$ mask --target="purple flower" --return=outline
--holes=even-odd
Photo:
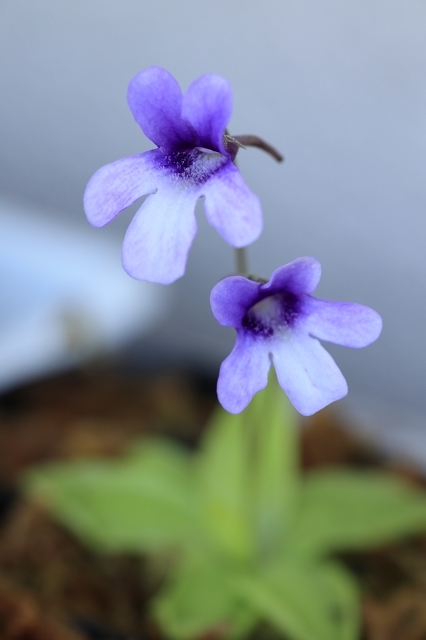
[[[232,111],[232,94],[230,86],[222,77],[212,74],[203,75],[193,82],[183,96],[175,77],[162,68],[152,66],[136,75],[130,82],[128,90],[128,103],[133,115],[145,134],[159,148],[119,160],[98,170],[88,183],[84,198],[85,212],[90,223],[97,228],[110,222],[117,214],[143,196],[150,194],[133,218],[125,237],[122,254],[123,267],[134,278],[167,284],[173,282],[184,274],[188,252],[197,229],[194,211],[197,200],[205,196],[205,211],[209,222],[229,244],[238,248],[256,241],[262,229],[262,217],[259,199],[248,189],[233,162],[238,146],[224,133]]]
[[[237,338],[234,349],[221,366],[218,383],[218,397],[224,408],[232,413],[239,413],[248,405],[254,394],[266,387],[271,360],[274,365],[279,383],[297,410],[304,415],[310,415],[347,394],[347,383],[334,361],[321,345],[319,339],[354,348],[364,347],[375,341],[381,332],[382,324],[380,316],[371,308],[354,303],[323,301],[310,295],[319,282],[321,271],[320,263],[314,258],[304,256],[276,270],[267,284],[261,284],[237,275],[225,278],[214,287],[211,294],[211,304],[213,313],[219,324],[236,327]]]

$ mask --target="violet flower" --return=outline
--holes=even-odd
[[[319,339],[354,348],[364,347],[375,341],[381,332],[382,322],[380,316],[370,308],[356,303],[323,301],[310,295],[319,282],[321,271],[320,263],[314,258],[304,257],[279,268],[273,273],[269,282],[262,284],[240,276],[228,277],[218,283],[211,292],[211,304],[213,313],[218,322],[225,326],[233,326],[238,333],[234,349],[221,366],[218,383],[218,397],[224,408],[232,413],[239,413],[248,405],[254,394],[266,387],[271,360],[274,365],[279,383],[297,410],[304,415],[310,415],[347,394],[347,383],[333,359],[321,345]]]
[[[102,227],[111,221],[117,214],[143,196],[149,194],[131,222],[125,237],[122,254],[123,265],[128,274],[136,278],[166,284],[173,282],[184,274],[188,251],[197,229],[194,211],[197,199],[205,196],[205,211],[209,222],[229,244],[235,247],[244,247],[258,238],[262,228],[262,217],[259,199],[247,187],[233,162],[238,148],[237,142],[224,133],[232,111],[232,94],[230,86],[222,77],[212,74],[203,75],[193,82],[183,96],[175,77],[160,67],[151,67],[136,75],[128,86],[128,103],[133,115],[145,134],[158,148],[108,164],[96,172],[87,185],[84,202],[87,218],[94,227]]]

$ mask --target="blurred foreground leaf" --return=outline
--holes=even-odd
[[[327,554],[333,551],[365,548],[407,535],[426,530],[426,501],[424,493],[418,491],[388,474],[372,471],[330,470],[314,472],[308,475],[301,488],[298,507],[288,545],[292,553],[304,557]]]
[[[190,499],[193,489],[191,483],[191,469],[188,453],[171,443],[160,440],[151,440],[137,447],[130,456],[122,460],[91,460],[51,464],[35,469],[29,473],[24,481],[28,493],[36,496],[43,501],[52,513],[87,543],[107,551],[147,552],[172,545],[187,543],[194,531],[194,501]]]
[[[247,559],[254,555],[254,543],[249,521],[249,513],[250,495],[248,490],[249,468],[249,443],[242,414],[233,415],[220,408],[215,413],[208,427],[196,465],[196,481],[200,489],[200,509],[206,528],[206,533],[210,533],[223,550],[238,558]]]
[[[299,465],[297,423],[296,412],[291,404],[280,388],[274,371],[272,370],[267,388],[256,395],[244,414],[244,421],[246,429],[253,434],[251,469],[251,499],[257,544],[263,555],[274,553],[282,543],[284,533],[292,521],[292,512],[297,493],[299,477]]]
[[[233,573],[230,567],[221,563],[217,558],[197,555],[191,552],[182,564],[173,574],[169,583],[155,602],[154,609],[157,618],[167,630],[170,637],[177,640],[186,640],[200,636],[209,629],[216,629],[219,637],[236,638],[246,634],[258,619],[253,613],[252,609],[236,598],[232,583]]]
[[[356,640],[359,632],[358,593],[355,584],[345,571],[332,562],[308,564],[289,562],[260,575],[248,578],[241,578],[237,584],[240,593],[253,608],[261,618],[269,620],[275,627],[296,640]]]

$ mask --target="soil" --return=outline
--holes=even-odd
[[[127,556],[101,556],[87,549],[37,505],[24,500],[17,489],[20,473],[30,465],[52,459],[69,459],[92,455],[113,457],[123,455],[134,440],[144,434],[163,433],[194,447],[215,403],[214,385],[199,377],[176,375],[137,376],[93,367],[32,384],[3,396],[0,402],[0,639],[8,640],[162,640],[161,632],[147,614],[152,582],[149,564],[142,558]],[[358,578],[363,589],[363,640],[426,640],[426,534],[366,553],[349,554],[342,559]],[[388,463],[365,443],[358,440],[333,410],[325,410],[305,422],[301,431],[303,467],[307,470],[318,467],[341,465],[361,467],[381,466],[417,485],[426,486],[424,479],[408,466]]]

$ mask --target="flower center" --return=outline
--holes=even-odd
[[[287,331],[294,326],[300,316],[302,308],[302,300],[297,296],[288,292],[282,292],[265,298],[249,308],[243,319],[243,326],[253,333],[265,337],[270,337],[274,335],[278,332],[282,333]]]
[[[228,159],[220,153],[202,148],[196,148],[186,151],[179,151],[169,155],[164,155],[164,167],[173,175],[179,179],[197,185],[202,185],[219,169],[226,163]]]

